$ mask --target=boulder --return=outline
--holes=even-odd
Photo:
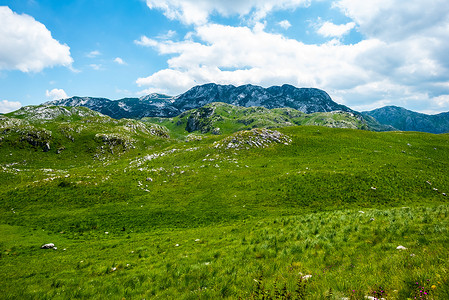
[[[56,246],[52,243],[47,243],[49,244],[45,244],[41,246],[41,249],[51,249],[55,247]]]

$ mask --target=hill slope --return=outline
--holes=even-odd
[[[254,128],[275,128],[300,125],[308,125],[323,126],[336,128],[371,129],[361,117],[350,112],[336,111],[307,114],[292,108],[276,108],[270,109],[262,107],[243,107],[217,102],[208,104],[200,108],[187,111],[174,118],[143,118],[142,121],[151,122],[161,124],[169,128],[172,133],[183,134],[197,132],[202,133],[227,134],[242,130],[246,130]]]
[[[7,114],[0,116],[0,145],[3,150],[10,148],[22,151],[35,151],[54,152],[60,155],[59,159],[74,155],[85,157],[103,158],[110,154],[120,155],[128,152],[133,149],[144,147],[144,143],[156,140],[164,140],[168,138],[168,130],[164,127],[159,125],[141,122],[136,120],[126,119],[117,120],[84,107],[72,107],[46,106],[28,106]]]

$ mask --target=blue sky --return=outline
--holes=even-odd
[[[23,105],[39,104],[48,100],[73,96],[91,96],[118,99],[126,97],[137,97],[154,92],[177,95],[196,85],[210,82],[239,85],[250,83],[266,87],[286,83],[301,87],[316,87],[327,91],[335,101],[357,110],[367,110],[388,105],[396,105],[427,113],[437,113],[449,110],[449,8],[445,0],[363,0],[227,0],[80,0],[76,1],[36,0],[0,0],[0,112],[12,111]]]

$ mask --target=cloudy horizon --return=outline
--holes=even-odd
[[[139,96],[155,92],[171,95],[178,95],[197,85],[209,83],[241,85],[252,84],[267,87],[275,85],[289,84],[299,87],[312,87],[324,90],[337,102],[359,111],[369,110],[388,105],[401,106],[411,110],[432,114],[449,111],[449,9],[443,0],[418,1],[380,0],[250,0],[246,1],[190,0],[151,0],[111,1],[105,4],[100,1],[68,1],[64,3],[48,0],[29,0],[22,3],[11,1],[0,1],[0,112],[11,111],[21,105],[37,104],[60,97],[93,96],[114,99]]]

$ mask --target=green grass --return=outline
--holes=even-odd
[[[261,290],[272,295],[283,288],[294,294],[299,277],[313,275],[305,283],[306,299],[362,299],[382,287],[389,299],[414,298],[419,286],[427,285],[430,299],[449,299],[448,255],[448,198],[442,194],[449,192],[449,136],[408,132],[377,133],[365,131],[308,126],[278,129],[293,140],[289,145],[275,144],[269,147],[239,150],[215,148],[214,143],[227,135],[205,136],[202,140],[186,142],[136,131],[128,135],[133,141],[133,147],[124,148],[122,144],[112,146],[95,137],[99,134],[123,133],[124,120],[103,124],[95,117],[90,124],[83,119],[69,122],[31,124],[52,132],[52,143],[66,148],[57,155],[55,146],[47,152],[20,139],[20,134],[3,134],[0,146],[0,293],[4,299],[51,299],[84,298],[109,299],[178,298],[182,299],[257,298]],[[74,141],[66,137],[60,127],[83,125],[87,128],[74,135]],[[42,250],[40,245],[54,242],[58,250]],[[396,250],[400,244],[408,250]]]
[[[157,230],[152,232],[131,234],[125,237],[119,234],[99,232],[97,236],[84,239],[67,238],[65,233],[46,233],[39,229],[27,231],[20,227],[3,225],[2,230],[9,238],[3,242],[2,267],[6,272],[2,272],[2,294],[8,298],[105,298],[141,298],[157,296],[164,298],[179,297],[186,299],[195,298],[248,297],[257,289],[253,279],[259,279],[261,275],[268,290],[273,287],[276,280],[285,284],[292,291],[300,274],[313,276],[307,282],[306,292],[312,299],[322,297],[331,290],[335,295],[349,296],[353,290],[367,294],[382,285],[392,299],[404,299],[414,293],[413,283],[429,281],[438,287],[432,291],[434,296],[447,296],[447,271],[443,264],[448,260],[447,245],[447,221],[448,207],[444,205],[431,208],[402,208],[386,210],[366,210],[364,214],[350,210],[234,222],[234,225],[223,225],[190,229]],[[58,250],[42,250],[35,246],[51,240],[58,246]],[[395,250],[398,245],[404,245],[408,250]]]

